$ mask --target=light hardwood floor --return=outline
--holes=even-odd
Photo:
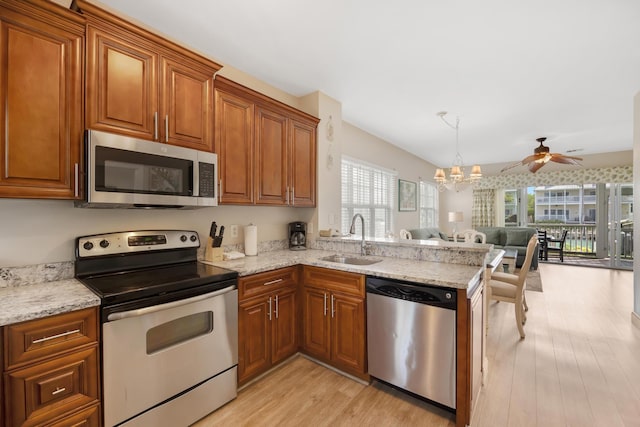
[[[630,318],[633,298],[633,273],[626,271],[544,264],[540,268],[544,293],[527,291],[529,307],[525,329],[526,339],[520,341],[514,318],[513,305],[505,303],[490,303],[488,346],[489,372],[472,421],[472,426],[581,426],[640,426],[640,330],[632,326]],[[450,413],[377,383],[367,387],[333,372],[302,357],[298,357],[240,392],[238,398],[196,424],[195,427],[231,426],[454,426],[454,417]]]

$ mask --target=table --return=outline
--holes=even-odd
[[[504,249],[505,253],[503,257],[503,268],[505,272],[510,273],[514,273],[516,267],[517,253],[518,253],[517,249]]]

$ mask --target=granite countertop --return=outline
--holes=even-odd
[[[395,258],[389,257],[368,256],[365,258],[382,259],[378,263],[367,265],[358,265],[344,264],[321,260],[326,256],[335,254],[335,251],[328,251],[309,249],[305,251],[294,251],[284,250],[260,253],[256,256],[246,257],[234,260],[213,262],[201,261],[203,262],[237,271],[241,277],[275,269],[300,264],[329,268],[337,270],[402,280],[431,285],[461,289],[467,289],[476,282],[484,267]]]
[[[203,262],[237,271],[241,277],[298,264],[329,268],[337,270],[445,287],[461,289],[470,289],[477,281],[485,267],[380,256],[369,256],[365,258],[379,259],[382,261],[368,265],[358,265],[344,264],[321,260],[325,256],[334,255],[336,251],[310,249],[303,251],[278,250],[260,253],[256,256],[246,257],[235,260],[212,262]],[[11,271],[0,268],[0,326],[21,322],[100,305],[100,299],[80,282],[72,278],[66,278],[71,270],[72,263],[61,263],[17,268]],[[488,266],[494,268],[500,263],[504,251],[494,250],[488,256]],[[352,253],[346,256],[357,256]]]
[[[74,279],[68,279],[18,286],[4,287],[0,288],[0,326],[21,322],[100,305],[100,299],[80,282]]]

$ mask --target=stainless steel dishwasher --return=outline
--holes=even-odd
[[[367,306],[368,368],[371,376],[390,384],[455,410],[456,385],[456,290],[388,279],[373,278],[369,277],[366,282]]]

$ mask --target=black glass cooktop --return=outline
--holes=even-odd
[[[225,282],[237,279],[238,273],[234,271],[193,261],[165,266],[159,266],[143,269],[121,272],[91,275],[77,278],[96,293],[102,300],[103,305],[112,304],[153,296],[157,296],[192,288],[200,288],[204,287],[211,291],[226,286]]]

